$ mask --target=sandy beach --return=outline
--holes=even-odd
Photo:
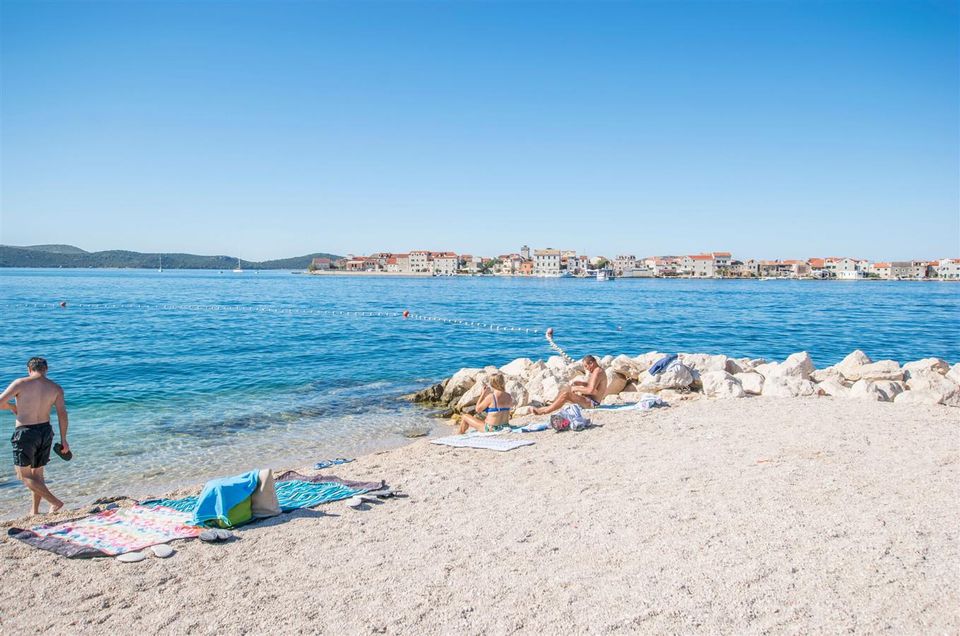
[[[410,496],[356,511],[339,502],[238,528],[239,540],[221,546],[178,540],[174,557],[126,565],[113,559],[69,560],[3,537],[0,632],[9,633],[472,633],[956,633],[960,628],[960,589],[958,442],[960,412],[950,408],[821,398],[694,400],[647,412],[598,412],[593,418],[604,427],[580,432],[530,434],[537,444],[505,453],[442,447],[424,441],[366,457],[328,472],[351,479],[384,479]]]

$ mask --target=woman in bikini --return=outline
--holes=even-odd
[[[475,408],[476,415],[462,414],[458,434],[463,434],[471,427],[480,431],[489,432],[501,430],[509,425],[510,412],[514,405],[513,397],[505,391],[505,383],[504,376],[499,373],[494,373],[485,382]],[[484,414],[482,420],[480,414]]]

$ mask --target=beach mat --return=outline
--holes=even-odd
[[[87,558],[117,555],[140,550],[177,539],[195,538],[202,529],[188,525],[193,514],[171,508],[139,505],[113,509],[80,519],[51,525],[41,525],[28,529],[10,528],[8,535],[29,545],[70,558]]]
[[[507,439],[493,436],[483,435],[471,435],[458,435],[430,440],[430,443],[449,446],[457,448],[470,448],[488,450],[502,452],[509,451],[524,446],[533,445],[535,441],[529,440],[523,440]]]
[[[306,476],[294,471],[288,471],[275,478],[275,488],[279,505],[282,512],[289,512],[297,509],[314,507],[320,504],[346,499],[367,492],[386,488],[385,482],[356,482],[329,476]],[[198,499],[195,495],[178,499],[155,499],[142,502],[144,506],[166,507],[179,511],[191,513],[196,509]]]

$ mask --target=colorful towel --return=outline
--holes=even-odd
[[[539,423],[531,423],[521,427],[516,427],[512,428],[512,432],[517,433],[529,433],[546,431],[550,429],[550,422],[541,422]]]
[[[117,508],[77,520],[51,525],[42,525],[27,529],[12,528],[7,532],[10,536],[34,547],[46,550],[71,558],[86,558],[102,556],[114,556],[178,539],[195,538],[202,529],[188,525],[192,514],[167,507],[134,505],[128,508]]]
[[[249,499],[251,495],[257,488],[259,479],[259,471],[255,470],[239,475],[207,481],[199,496],[198,503],[194,513],[192,525],[207,525],[214,524],[230,527],[238,524],[238,514],[233,510],[237,507],[242,507],[246,501],[245,516],[240,522],[248,521],[251,517],[249,506]]]
[[[329,482],[338,483],[352,489],[358,490],[369,491],[378,490],[386,487],[386,482],[382,480],[366,482],[350,480],[345,480],[335,476],[325,475],[314,475],[310,476],[304,475],[293,470],[288,470],[275,477],[275,482],[290,481],[303,481],[315,483],[320,482]]]
[[[431,444],[445,445],[458,448],[470,448],[490,450],[501,452],[509,451],[519,447],[526,446],[535,444],[532,440],[521,440],[498,438],[489,436],[471,435],[456,435],[447,437],[431,440]]]

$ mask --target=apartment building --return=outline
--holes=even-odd
[[[418,250],[409,252],[409,258],[410,272],[415,273],[431,272],[431,255],[430,251],[422,250]]]
[[[935,270],[938,278],[946,280],[960,280],[960,259],[942,259],[936,263]]]
[[[618,255],[613,259],[612,266],[615,274],[620,275],[627,271],[634,270],[637,266],[637,258],[632,255]]]
[[[436,252],[430,254],[430,270],[433,275],[441,276],[442,275],[455,275],[459,269],[459,258],[457,254],[450,252]]]
[[[871,264],[869,271],[877,277],[883,279],[890,279],[892,274],[891,263],[887,262],[877,262]]]
[[[560,274],[561,268],[561,251],[556,249],[548,248],[547,249],[537,250],[534,253],[533,266],[533,274],[539,276],[555,276]]]
[[[927,277],[927,262],[923,261],[907,261],[903,262],[890,262],[890,278],[895,279],[922,279]]]

